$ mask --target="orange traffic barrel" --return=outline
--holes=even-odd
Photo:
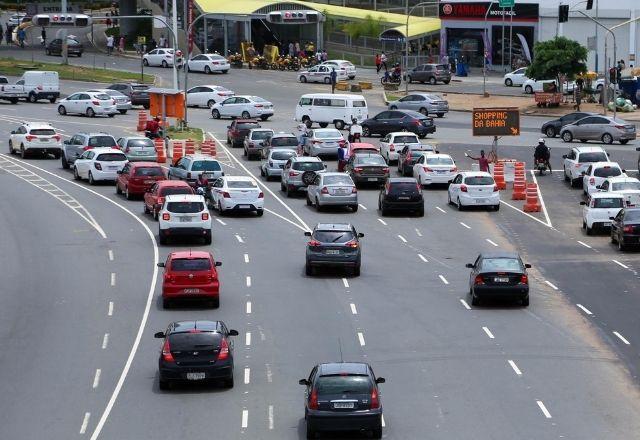
[[[541,208],[538,198],[538,188],[537,184],[533,183],[526,184],[525,197],[525,204],[523,210],[526,212],[539,212]]]
[[[138,118],[137,131],[144,131],[148,120],[148,116],[146,111],[142,110],[141,109],[138,113]]]

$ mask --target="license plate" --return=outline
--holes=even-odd
[[[377,181],[379,179],[375,178],[369,178],[366,180],[373,182]]]
[[[411,198],[409,197],[398,197],[398,200],[408,200]]]
[[[184,293],[187,294],[195,294],[200,293],[200,289],[196,288],[186,288],[185,290],[184,288]]]
[[[47,139],[41,138],[40,141],[43,142],[49,142],[49,139]]]
[[[507,277],[495,277],[494,280],[494,282],[502,283],[506,283],[509,282],[509,278]]]
[[[437,170],[438,175],[439,174],[443,174],[446,173],[446,170]]]
[[[203,372],[198,372],[194,373],[187,373],[186,376],[187,380],[202,380],[206,378],[206,374]]]
[[[337,195],[343,195],[347,193],[345,190],[336,190],[335,193]]]
[[[337,255],[341,252],[338,250],[326,250],[325,253],[329,255]]]
[[[605,227],[609,227],[611,226],[611,222],[604,222],[603,225]]]
[[[239,208],[242,209],[249,209],[250,207],[250,205],[239,205]]]
[[[191,217],[180,217],[180,221],[183,222],[191,222]]]
[[[333,405],[334,408],[341,409],[350,409],[354,408],[354,402],[334,402]]]
[[[483,199],[475,199],[475,203],[483,203]]]
[[[116,166],[108,166],[108,168],[107,166],[108,170],[116,170],[119,168]]]
[[[145,179],[144,184],[153,184],[156,182],[153,180],[146,180]]]

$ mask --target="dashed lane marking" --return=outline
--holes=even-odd
[[[630,345],[630,342],[623,336],[618,332],[617,331],[613,331],[613,334],[617,337],[626,345]]]
[[[241,236],[237,234],[235,236],[239,243],[244,243],[244,242]]]
[[[101,369],[96,369],[96,371],[94,377],[92,388],[95,389],[99,386],[99,383],[101,375]]]
[[[459,222],[459,224],[468,229],[470,229],[472,228],[463,222]]]
[[[109,261],[114,261],[114,255],[113,250],[109,249],[111,250],[108,250],[108,255]]]
[[[109,333],[105,333],[103,337],[103,339],[101,347],[103,350],[107,348],[109,339]]]
[[[618,265],[624,268],[624,269],[628,269],[629,267],[626,265],[617,260],[613,259],[612,261]]]
[[[268,426],[269,430],[273,430],[274,428],[274,407],[273,405],[269,405],[268,408]]]
[[[359,342],[361,346],[365,346],[365,341],[364,336],[362,332],[358,332],[357,334],[358,336]]]
[[[241,427],[246,429],[248,426],[248,410],[244,409],[242,411]]]
[[[113,316],[114,309],[114,305],[113,301],[109,301],[108,308],[108,316]]]
[[[521,371],[513,360],[508,360],[509,365],[510,365],[516,374],[516,375],[521,376],[522,374],[522,372]]]
[[[362,204],[358,204],[360,208],[364,209],[362,210],[367,210],[366,206],[365,206]]]
[[[351,302],[350,307],[351,311],[353,315],[357,315],[357,312],[356,305],[352,303]]]
[[[400,240],[405,243],[407,243],[407,240],[401,235],[397,235]]]
[[[216,221],[222,225],[224,226],[228,225],[225,222],[220,219],[216,218]]]
[[[244,261],[245,263],[249,263],[249,256],[246,252],[244,255]]]
[[[468,310],[471,310],[471,308],[467,302],[463,299],[460,299],[460,301],[464,307]]]
[[[418,254],[418,256],[423,262],[428,263],[428,259],[423,256],[422,254]]]
[[[579,240],[577,242],[583,246],[589,249],[591,249],[593,248],[589,245]]]
[[[423,236],[420,230],[416,228],[415,231],[417,235],[417,236],[421,237]]]
[[[84,435],[86,432],[88,425],[90,417],[90,412],[86,412],[84,415],[82,423],[80,429],[79,434]]]
[[[246,306],[246,312],[247,314],[251,314],[252,312],[252,305],[251,301],[247,301]]]
[[[250,367],[249,369],[248,367],[244,369],[244,384],[249,384],[250,382]]]
[[[487,242],[495,247],[498,247],[498,244],[491,240],[487,238],[486,240]]]
[[[538,406],[542,412],[545,417],[545,418],[549,419],[553,418],[552,417],[550,413],[542,401],[538,400],[539,401],[536,401]]]
[[[438,206],[436,206],[436,209],[442,212],[442,213],[446,213],[447,212]]]
[[[449,284],[448,280],[442,275],[439,275],[439,277],[444,284],[447,285]]]
[[[252,283],[252,281],[251,276],[247,276],[246,279],[246,285],[247,287],[251,287]]]
[[[545,283],[553,289],[557,291],[558,289],[559,288],[552,283],[547,280],[545,280]]]
[[[485,326],[486,327],[482,327],[482,328],[487,335],[490,339],[495,339],[495,338],[491,331]]]
[[[245,339],[245,344],[246,346],[250,346],[251,344],[251,332],[246,332]]]
[[[580,304],[576,304],[576,306],[582,310],[582,311],[588,315],[592,315],[592,312],[588,309],[582,305]]]
[[[386,226],[387,224],[385,221],[379,218],[378,217],[378,221],[382,224]]]
[[[347,279],[346,278],[342,278],[342,281],[345,288],[349,288],[349,283]]]
[[[110,278],[110,284],[113,288],[115,286],[116,282],[116,273],[112,272]]]

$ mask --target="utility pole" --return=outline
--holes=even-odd
[[[595,60],[594,58],[595,64],[594,71],[598,73],[598,26],[599,25],[595,24],[595,38],[596,42],[595,55]],[[595,0],[596,10],[595,17],[597,21],[598,19],[598,0]]]
[[[175,56],[179,46],[178,41],[178,36],[177,13],[177,0],[172,0],[172,24],[174,41],[173,48],[174,57],[173,68],[174,72],[173,79],[173,88],[178,90],[178,78],[177,71],[176,60]]]
[[[62,44],[62,48],[63,64],[66,65],[68,64],[68,50],[67,35],[67,31],[66,27],[61,30]],[[67,0],[61,0],[61,13],[63,14],[67,13]]]

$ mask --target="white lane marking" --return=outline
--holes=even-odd
[[[619,261],[614,259],[612,261],[622,267],[626,269],[628,269],[628,266],[627,266]]]
[[[582,305],[580,304],[576,304],[576,306],[582,310],[582,311],[588,315],[592,315],[592,312],[588,309]]]
[[[246,312],[247,314],[251,314],[252,312],[252,305],[251,301],[247,301],[246,306]]]
[[[357,334],[358,336],[359,342],[361,346],[365,346],[365,341],[364,336],[362,332],[358,332]]]
[[[447,285],[449,284],[448,280],[442,275],[439,275],[439,277],[444,284]]]
[[[252,281],[251,276],[247,276],[246,279],[246,285],[247,287],[251,287]]]
[[[105,333],[103,337],[102,345],[101,347],[103,350],[107,348],[109,339],[109,333]]]
[[[537,185],[537,193],[542,211],[545,217],[548,226],[551,228],[553,227],[544,201],[540,187],[535,176],[534,170],[530,170],[533,182]]]
[[[536,400],[537,404],[542,412],[544,414],[545,418],[549,419],[553,417],[551,415],[550,413],[547,409],[543,402],[539,400]]]
[[[382,427],[386,427],[385,418],[384,420],[384,416],[382,413],[381,417],[381,421]]]
[[[522,373],[521,371],[513,360],[508,360],[508,362],[509,364],[517,375],[520,376],[522,375]]]
[[[583,246],[587,248],[591,249],[593,248],[589,245],[579,240],[577,242]]]
[[[416,228],[415,231],[418,236],[421,237],[423,236],[420,230]]]
[[[226,226],[227,224],[223,221],[220,219],[216,218],[216,219],[221,225]]]
[[[100,378],[101,374],[101,369],[96,369],[95,376],[94,374],[93,386],[92,384],[93,389],[96,389],[99,385]]]
[[[386,226],[387,224],[385,221],[379,218],[378,217],[378,221],[382,224]]]
[[[350,287],[349,284],[348,280],[346,278],[342,278],[342,281],[345,288],[349,288]]]
[[[246,346],[250,346],[251,344],[251,332],[246,332],[245,339],[245,344]]]
[[[273,405],[269,405],[268,408],[268,424],[269,430],[273,430],[274,428],[274,409]]]
[[[485,326],[486,327],[482,327],[482,328],[490,339],[495,339],[495,338],[491,331]]]
[[[297,223],[277,213],[276,212],[266,208],[264,208],[264,211],[269,213],[289,223],[303,231],[306,232],[307,230],[303,227]]]
[[[464,307],[468,310],[471,310],[471,308],[467,302],[463,299],[460,299],[460,301]]]
[[[265,364],[266,368],[267,379],[270,384],[273,381],[272,372],[269,364]]]
[[[459,224],[468,229],[470,229],[472,228],[463,222],[459,222]]]
[[[436,210],[437,209],[443,213],[445,213],[447,212],[438,206],[436,206]]]
[[[358,204],[360,208],[364,209],[362,210],[367,210],[367,208],[362,204]]]
[[[407,240],[401,235],[397,235],[399,239],[405,243],[407,243]]]
[[[498,244],[487,238],[486,241],[490,244],[496,247],[498,247]]]
[[[547,280],[545,280],[545,283],[551,287],[552,289],[557,290],[558,290],[558,287],[556,286],[552,283]]]
[[[613,334],[619,338],[624,344],[629,345],[630,345],[630,342],[623,336],[618,332],[617,331],[613,331]]]
[[[82,423],[80,429],[79,434],[85,434],[86,432],[90,417],[90,413],[88,412],[87,411],[84,415]]]
[[[244,261],[245,263],[249,263],[249,256],[246,252],[244,255]]]
[[[113,301],[110,301],[108,305],[108,316],[112,316],[113,314],[114,309],[114,305]]]
[[[241,236],[237,234],[235,236],[239,243],[244,243],[244,242]]]
[[[108,252],[108,256],[110,261],[114,261],[114,255],[113,250],[109,249]]]
[[[248,410],[242,410],[242,414],[241,427],[243,428],[247,428],[248,426]]]
[[[112,287],[115,286],[116,282],[116,273],[113,273],[112,271],[110,278],[110,284]]]
[[[423,256],[422,254],[418,254],[418,256],[423,262],[428,263],[428,259]]]
[[[249,369],[248,367],[244,369],[244,384],[249,384],[250,382],[250,367]]]
[[[523,214],[533,220],[549,228],[553,228],[553,227],[541,220],[526,212],[509,203],[502,200],[499,202]]]
[[[54,177],[74,186],[80,188],[97,196],[119,208],[129,215],[142,226],[152,243],[153,247],[152,274],[145,307],[136,336],[120,376],[112,394],[92,434],[90,440],[97,440],[113,408],[128,374],[140,343],[149,315],[158,276],[158,269],[157,264],[159,260],[159,251],[154,234],[141,218],[124,206],[117,202],[91,189],[57,175],[44,169],[20,160],[16,159],[15,160]]]
[[[357,311],[356,307],[354,303],[351,303],[350,306],[351,311],[353,315],[357,315]]]

